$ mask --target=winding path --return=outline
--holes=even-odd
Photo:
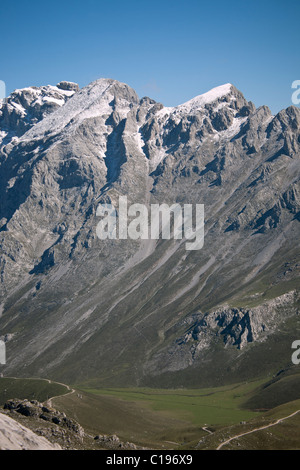
[[[224,446],[231,442],[232,440],[237,439],[246,435],[248,435],[255,432],[269,428],[278,424],[281,422],[294,416],[298,413],[300,412],[300,410],[298,410],[285,417],[279,419],[273,423],[257,428],[254,429],[250,431],[234,436],[223,442],[218,446],[216,450],[219,450]]]
[[[45,403],[50,407],[52,407],[52,400],[56,398],[63,397],[65,397],[74,393],[75,393],[75,389],[70,388],[67,384],[65,384],[58,382],[52,381],[48,379],[44,379],[47,380],[48,380],[49,383],[53,383],[61,385],[67,388],[67,390],[69,390],[66,394],[62,394],[55,396],[49,398]]]
[[[70,386],[66,384],[51,380],[46,378],[32,377],[14,377],[11,376],[7,377],[3,377],[3,378],[19,380],[25,379],[23,380],[42,380],[46,381],[50,384],[56,384],[64,386],[68,391],[67,393],[63,394],[62,394],[48,398],[44,403],[48,405],[50,407],[52,407],[52,400],[56,398],[63,397],[75,393],[75,389],[70,388]]]

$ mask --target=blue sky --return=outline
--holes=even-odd
[[[62,80],[76,81],[81,87],[100,77],[114,78],[132,86],[141,97],[147,95],[168,106],[175,106],[218,85],[230,82],[242,91],[247,99],[253,101],[256,106],[267,104],[274,113],[292,104],[291,99],[292,92],[291,85],[294,80],[300,80],[300,0],[254,0],[250,1],[152,0],[148,2],[132,0],[123,1],[81,0],[42,1],[30,0],[1,0],[0,9],[2,48],[1,47],[0,80],[5,80],[8,92],[30,85],[55,84]]]

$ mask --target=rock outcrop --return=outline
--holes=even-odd
[[[295,290],[276,298],[262,303],[254,307],[233,308],[227,305],[222,306],[210,312],[203,313],[199,312],[187,317],[176,326],[178,330],[185,328],[185,334],[175,339],[170,347],[154,356],[147,365],[153,374],[169,371],[176,371],[184,369],[202,360],[218,341],[222,342],[226,349],[244,350],[247,346],[256,343],[267,342],[269,336],[276,332],[289,318],[299,315],[299,295]]]
[[[39,418],[45,421],[53,423],[69,430],[76,434],[78,438],[82,438],[84,434],[83,428],[75,421],[67,417],[65,413],[59,411],[48,407],[41,403],[35,400],[27,400],[11,399],[6,402],[4,406],[4,410],[9,410],[24,416],[28,417]]]

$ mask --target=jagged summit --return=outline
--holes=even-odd
[[[0,146],[2,141],[7,142],[14,137],[20,137],[28,131],[31,127],[35,125],[57,109],[62,107],[70,97],[72,97],[77,90],[75,85],[65,85],[61,87],[48,85],[39,87],[29,87],[15,90],[5,101],[0,107]]]
[[[34,127],[30,129],[28,133],[24,135],[24,139],[29,140],[42,138],[46,131],[52,135],[67,131],[70,132],[78,127],[84,120],[100,117],[104,118],[109,116],[116,105],[117,100],[119,112],[125,117],[133,103],[137,104],[139,100],[135,92],[127,85],[111,79],[98,79],[77,92],[72,91],[72,99],[65,102],[64,106],[57,109]]]
[[[232,92],[233,85],[229,83],[216,87],[205,93],[197,96],[186,102],[178,106],[177,108],[182,109],[186,111],[190,111],[196,109],[198,109],[204,106],[228,95]]]
[[[77,83],[68,81],[61,81],[56,85],[59,89],[67,91],[75,91],[75,92],[79,90],[79,86]]]
[[[127,116],[132,107],[140,104],[139,98],[134,90],[126,84],[110,78],[101,78],[80,89],[75,82],[62,81],[55,86],[29,87],[14,91],[0,109],[0,129],[2,140],[7,143],[12,137],[18,137],[28,141],[42,138],[45,134],[54,135],[66,130],[70,130],[75,128],[86,119],[109,116],[117,107],[121,119]],[[165,108],[152,100],[148,101],[141,100],[142,107],[146,111],[146,103],[152,109],[151,114],[158,113],[158,116],[165,114],[194,114],[200,112],[208,105],[214,105],[217,110],[225,106],[230,107],[232,103],[238,102],[235,108],[240,108],[247,103],[242,94],[231,84],[226,84],[215,88],[180,105],[172,108]]]

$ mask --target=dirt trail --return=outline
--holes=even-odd
[[[52,407],[52,400],[56,399],[54,398],[65,397],[74,393],[75,393],[75,389],[70,388],[67,384],[65,384],[57,382],[49,381],[49,383],[54,383],[65,386],[69,391],[68,393],[55,396],[49,398],[46,402],[49,407]]]
[[[294,416],[298,413],[300,412],[300,410],[298,410],[285,417],[279,419],[273,423],[257,428],[254,429],[250,431],[236,435],[223,442],[218,446],[216,450],[219,450],[224,446],[231,442],[232,440],[237,439],[246,435],[248,435],[255,432],[269,428],[278,424],[285,420],[290,418]]]
[[[25,377],[27,378],[21,377],[15,377],[9,376],[11,377],[3,377],[8,379],[23,380],[21,379],[28,380],[42,380],[46,381],[50,384],[56,384],[64,386],[69,392],[65,394],[62,394],[48,398],[44,403],[48,405],[50,407],[52,407],[52,400],[60,397],[69,395],[75,393],[75,389],[70,388],[70,386],[66,384],[51,380],[46,378],[32,377]]]

